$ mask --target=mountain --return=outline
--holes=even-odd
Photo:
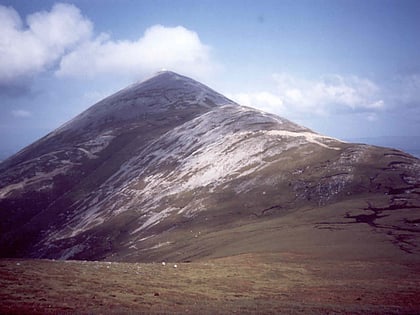
[[[164,71],[145,81],[128,87],[96,104],[67,123],[0,164],[0,253],[2,257],[16,257],[132,261],[154,261],[163,260],[186,261],[254,252],[293,252],[325,257],[380,258],[398,257],[409,260],[418,259],[420,251],[420,160],[406,153],[393,149],[343,142],[320,134],[280,117],[239,105],[200,83],[172,72]]]

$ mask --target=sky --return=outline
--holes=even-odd
[[[101,99],[135,82],[143,80],[163,69],[171,70],[200,81],[243,105],[255,107],[282,116],[322,134],[342,139],[408,139],[412,147],[420,146],[420,112],[420,1],[398,0],[253,0],[167,0],[78,0],[66,2],[49,1],[0,0],[0,159],[12,154],[61,125]]]

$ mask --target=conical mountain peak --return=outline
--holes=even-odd
[[[193,79],[168,70],[164,70],[158,72],[150,78],[135,84],[122,91],[122,92],[126,93],[130,91],[134,91],[146,94],[146,96],[157,95],[160,93],[164,95],[167,102],[183,100],[186,104],[184,105],[192,104],[201,105],[206,107],[210,107],[235,103],[224,96],[205,85]],[[163,107],[165,102],[160,102]]]
[[[189,82],[194,81],[194,80],[188,77],[184,76],[172,71],[166,70],[162,70],[157,72],[151,76],[128,87],[128,88],[137,86],[141,85],[146,86],[144,85],[150,86],[157,85],[161,87],[162,88],[172,88],[170,87],[176,83],[174,82],[180,81]]]
[[[133,84],[102,100],[88,109],[57,130],[86,130],[118,128],[146,121],[161,120],[171,120],[171,117],[181,117],[186,116],[190,118],[207,111],[213,107],[223,105],[235,103],[227,98],[208,87],[194,80],[171,71],[161,71],[152,77],[144,81]]]
[[[188,260],[230,255],[264,249],[293,252],[298,248],[306,248],[309,239],[316,253],[331,245],[324,231],[340,230],[350,236],[361,232],[360,223],[375,226],[375,236],[368,239],[371,246],[359,245],[360,258],[370,254],[370,249],[388,243],[392,255],[401,250],[418,254],[420,245],[411,224],[418,215],[418,197],[420,166],[419,160],[395,150],[348,143],[320,135],[280,117],[239,105],[197,81],[170,71],[163,71],[142,82],[134,84],[99,102],[63,126],[0,165],[0,256],[72,259],[113,259],[143,261],[169,260]],[[355,248],[354,241],[340,236],[337,248],[343,247],[341,254]],[[400,238],[396,231],[404,231],[411,244]],[[379,222],[381,212],[386,212],[387,225]],[[294,240],[290,242],[277,242],[281,239]],[[199,232],[192,238],[192,230]]]
[[[176,78],[183,78],[191,80],[189,78],[181,75],[173,71],[164,69],[165,70],[161,70],[155,73],[152,77],[164,77],[171,78],[169,77]]]

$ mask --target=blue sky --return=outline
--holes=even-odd
[[[197,79],[241,103],[275,113],[327,135],[344,139],[392,136],[420,136],[420,1],[390,0],[277,1],[174,1],[82,0],[68,2],[44,1],[0,1],[0,157],[14,152],[59,126],[102,98],[136,81],[145,79],[163,67]]]

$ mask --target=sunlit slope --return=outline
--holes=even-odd
[[[1,255],[7,257],[43,257],[65,259],[148,261],[167,259],[182,261],[261,251],[286,251],[309,252],[320,255],[358,255],[362,257],[400,257],[410,259],[418,256],[420,211],[420,164],[418,159],[397,150],[343,142],[314,132],[280,117],[239,105],[196,81],[171,72],[163,72],[146,81],[127,88],[103,100],[69,122],[0,165],[0,241]]]

